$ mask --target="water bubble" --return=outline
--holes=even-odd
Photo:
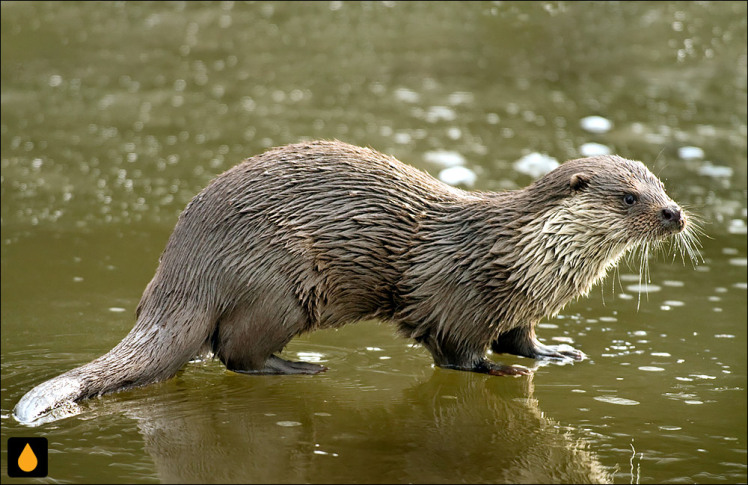
[[[320,362],[324,359],[324,354],[317,352],[297,352],[298,358],[306,362]]]
[[[475,173],[468,168],[461,166],[453,166],[442,170],[439,172],[438,177],[441,181],[454,186],[459,185],[463,185],[471,187],[475,184],[477,177]]]
[[[661,372],[665,370],[665,369],[661,367],[651,366],[642,366],[638,367],[638,369],[643,371],[654,372]]]
[[[279,421],[275,423],[279,426],[286,427],[293,427],[300,426],[303,424],[302,423],[295,421]]]
[[[710,162],[706,161],[699,169],[698,173],[701,175],[707,176],[715,178],[724,178],[731,177],[733,173],[733,168],[726,166],[714,165]]]
[[[580,120],[580,126],[585,130],[592,133],[600,134],[608,132],[612,127],[612,122],[604,117],[598,116],[589,116]]]
[[[432,106],[425,114],[425,118],[427,122],[433,123],[442,120],[447,121],[451,121],[456,119],[456,113],[451,108],[444,106]]]
[[[54,87],[60,86],[63,82],[63,78],[59,75],[56,74],[49,77],[49,86]]]
[[[401,101],[409,103],[417,103],[420,99],[420,95],[416,92],[412,90],[405,88],[397,88],[394,92],[395,98]]]
[[[412,138],[410,134],[403,132],[397,132],[399,133],[395,133],[393,137],[395,142],[399,144],[409,144],[412,140]]]
[[[647,293],[656,292],[661,290],[661,286],[654,284],[644,284],[640,284],[628,285],[625,290],[637,293]]]
[[[559,166],[559,162],[554,158],[537,152],[533,152],[524,156],[515,162],[514,162],[513,167],[518,171],[536,178],[538,178],[546,174]]]
[[[641,404],[637,401],[618,397],[614,396],[596,396],[592,399],[602,402],[619,405],[638,405]]]
[[[470,92],[459,91],[451,93],[448,97],[448,102],[452,105],[465,104],[470,103],[474,100],[474,95]]]
[[[462,131],[459,128],[455,127],[449,127],[447,131],[447,135],[450,139],[454,140],[458,140],[462,135]]]
[[[424,159],[429,162],[445,167],[452,167],[462,165],[465,163],[465,159],[459,152],[444,150],[437,150],[424,153]]]
[[[703,159],[704,155],[703,149],[693,146],[686,146],[678,148],[678,155],[681,159],[686,160]]]
[[[579,149],[580,155],[587,157],[605,155],[610,155],[611,151],[610,147],[599,143],[590,142],[582,145]]]

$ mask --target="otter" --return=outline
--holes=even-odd
[[[489,350],[537,359],[584,359],[584,353],[567,345],[544,345],[536,338],[535,327],[542,317],[556,315],[568,302],[588,292],[626,252],[640,245],[648,248],[673,235],[691,255],[695,239],[686,213],[667,195],[661,181],[641,163],[616,156],[599,156],[568,161],[522,190],[493,193],[461,190],[443,183],[421,171],[374,150],[334,141],[317,141],[274,148],[246,160],[218,176],[183,210],[136,311],[136,325],[118,345],[101,357],[36,386],[22,397],[13,412],[18,421],[29,423],[67,403],[168,379],[197,354],[212,352],[232,371],[251,374],[315,374],[327,369],[322,365],[284,360],[276,354],[296,335],[370,318],[393,322],[401,334],[415,340],[430,352],[437,367],[497,375],[524,375],[532,372],[525,367],[498,363],[486,357]]]

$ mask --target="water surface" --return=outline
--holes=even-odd
[[[2,178],[2,396],[2,436],[45,436],[50,442],[50,482],[524,482],[713,483],[746,482],[746,4],[741,2],[512,3],[196,2],[144,3],[2,2]],[[320,137],[368,145],[438,176],[450,164],[476,174],[473,190],[506,190],[528,185],[533,177],[515,169],[515,162],[530,154],[562,161],[598,149],[644,161],[664,181],[671,195],[703,220],[702,261],[697,267],[663,251],[649,261],[649,280],[640,281],[639,260],[634,257],[585,297],[539,325],[538,334],[545,342],[570,344],[587,352],[588,359],[575,365],[544,365],[530,378],[498,378],[433,368],[428,352],[395,335],[393,328],[379,322],[365,322],[294,339],[285,351],[288,358],[316,359],[331,369],[319,376],[251,377],[230,373],[217,361],[188,363],[174,380],[85,402],[78,416],[32,428],[21,426],[10,416],[14,405],[33,385],[109,351],[133,326],[135,308],[182,207],[219,172],[268,147]],[[611,126],[599,130],[581,120],[598,115]],[[1,472],[7,480],[7,453],[3,439]],[[527,359],[493,356],[508,363],[534,364]]]

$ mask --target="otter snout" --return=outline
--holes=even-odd
[[[661,209],[659,215],[662,225],[670,232],[677,233],[683,230],[686,224],[686,218],[685,214],[678,205],[673,204]]]

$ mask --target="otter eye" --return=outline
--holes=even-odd
[[[634,205],[637,201],[637,197],[634,195],[629,193],[624,195],[623,200],[626,205],[630,206]]]

